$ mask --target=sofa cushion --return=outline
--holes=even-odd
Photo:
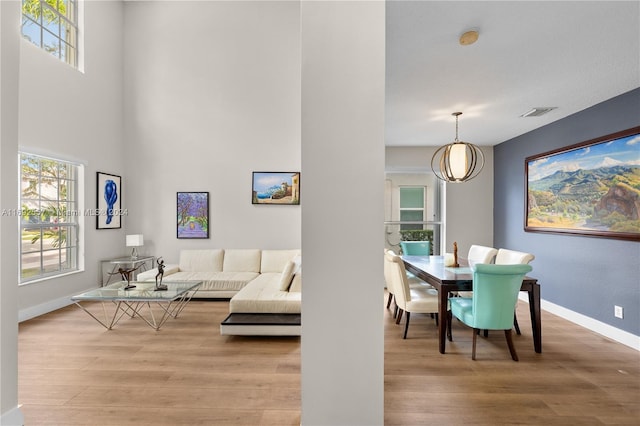
[[[296,267],[296,265],[293,261],[289,261],[285,266],[281,274],[281,277],[279,283],[279,291],[288,291],[292,281]]]
[[[204,281],[198,289],[203,291],[212,290],[232,290],[237,291],[243,288],[247,283],[256,278],[260,274],[253,272],[200,272],[196,271],[184,272],[181,271],[164,277],[163,282],[178,281]]]
[[[301,284],[302,280],[301,267],[295,275],[294,275],[293,279],[289,288],[289,292],[295,292],[300,293],[301,291]]]
[[[300,254],[300,250],[296,249],[290,250],[262,250],[261,264],[260,273],[281,273],[288,261],[292,260],[296,256]]]
[[[223,269],[223,264],[224,250],[220,249],[201,249],[197,250],[193,249],[184,249],[180,251],[180,256],[179,265],[180,271],[190,272],[195,271],[201,272],[205,271],[210,272],[221,272]]]
[[[262,274],[250,282],[230,300],[229,307],[230,313],[238,312],[251,313],[301,313],[301,292],[294,292],[280,291],[279,288],[281,273],[266,273]]]
[[[224,253],[223,270],[225,272],[253,272],[260,273],[261,250],[257,249],[225,249]]]

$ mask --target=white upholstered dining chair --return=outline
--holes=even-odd
[[[497,252],[495,260],[495,264],[505,265],[522,264],[528,264],[535,259],[534,255],[530,253],[523,252],[501,248]],[[514,310],[514,327],[518,335],[522,334],[521,333],[517,319],[517,315]],[[516,305],[517,307],[517,300]]]
[[[437,289],[429,288],[411,288],[406,273],[405,267],[401,257],[390,251],[385,252],[385,267],[391,283],[391,288],[395,292],[394,296],[398,311],[396,318],[396,324],[399,324],[404,312],[406,317],[403,338],[406,339],[411,313],[415,313],[434,314],[437,322],[439,317],[437,317],[439,301]]]
[[[386,307],[388,310],[391,306],[392,301],[394,301],[396,290],[393,285],[390,275],[392,267],[385,259],[384,264],[384,275],[388,296]],[[410,289],[422,292],[433,288],[431,285],[407,272],[406,274]],[[387,252],[395,256],[396,254],[393,250],[384,248],[384,254],[386,258]],[[396,302],[394,309],[393,317],[395,318],[398,311],[398,307]]]
[[[486,264],[491,264],[498,251],[498,250],[492,247],[483,246],[479,245],[471,245],[471,246],[468,252],[467,258],[470,268],[474,265],[479,263]],[[473,292],[469,291],[461,291],[456,293],[462,297],[471,297]]]

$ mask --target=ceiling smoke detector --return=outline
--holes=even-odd
[[[535,107],[520,116],[521,117],[537,117],[545,114],[557,108],[555,107]]]

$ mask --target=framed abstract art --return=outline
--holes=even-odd
[[[101,172],[97,172],[97,206],[96,215],[97,221],[96,225],[97,229],[116,229],[121,228],[121,196],[122,192],[121,181],[121,177],[116,175]]]

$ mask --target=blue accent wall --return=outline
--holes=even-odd
[[[537,257],[531,264],[534,269],[530,275],[539,279],[543,299],[635,335],[640,335],[640,242],[591,237],[524,232],[525,190],[525,158],[531,156],[610,134],[640,125],[640,87],[538,129],[494,146],[494,246],[533,253]],[[625,318],[619,319],[614,317],[614,305],[623,306]]]

